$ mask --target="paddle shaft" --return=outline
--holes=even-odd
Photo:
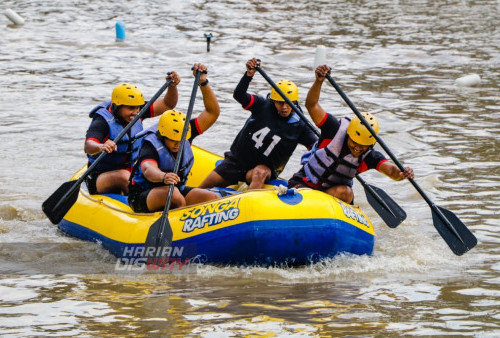
[[[363,116],[335,81],[330,75],[331,74],[326,74],[326,77],[339,94],[365,126],[369,130],[372,135],[393,161],[402,172],[405,169],[392,152],[388,147],[377,134],[369,124]],[[461,237],[454,228],[449,221],[443,214],[436,205],[425,193],[416,182],[412,179],[408,179],[422,197],[432,209],[441,219],[453,232],[463,243],[463,239]]]
[[[186,115],[186,120],[184,126],[177,156],[174,165],[173,173],[177,174],[179,170],[184,149],[184,146],[188,130],[193,109],[200,78],[202,73],[198,70],[196,73],[189,104],[188,109]],[[168,214],[174,189],[174,185],[170,183],[167,197],[165,206],[162,215],[160,226],[158,229],[156,240],[156,246],[158,247],[163,237],[168,220]]]
[[[122,139],[125,134],[129,132],[129,131],[139,119],[141,119],[145,113],[149,110],[151,104],[155,102],[157,98],[161,95],[172,82],[171,79],[166,82],[148,102],[140,111],[134,118],[117,136],[113,141],[115,143]],[[83,181],[94,169],[99,163],[108,153],[103,151],[94,162],[90,166],[86,171],[75,183],[66,193],[55,206],[53,210],[57,209],[79,186]]]

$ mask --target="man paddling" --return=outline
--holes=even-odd
[[[92,121],[87,131],[84,150],[87,154],[90,166],[97,159],[102,152],[108,152],[107,156],[96,166],[95,171],[87,176],[86,183],[90,194],[107,193],[128,193],[128,185],[133,162],[133,154],[137,152],[136,135],[143,130],[142,121],[137,121],[127,134],[116,145],[113,141],[126,125],[132,121],[145,103],[142,92],[134,85],[127,83],[122,83],[113,89],[110,101],[106,101],[93,108],[89,115]],[[175,108],[178,100],[177,86],[181,79],[175,71],[167,75],[167,80],[172,80],[164,97],[151,104],[149,114],[145,114],[143,118],[155,117],[170,109]]]
[[[186,122],[186,116],[181,112],[174,110],[167,111],[162,114],[158,123],[144,131],[140,135],[140,146],[138,159],[133,169],[129,187],[130,192],[128,199],[130,205],[135,212],[147,213],[162,210],[166,203],[170,185],[174,185],[174,190],[171,202],[172,209],[219,198],[219,195],[210,191],[186,186],[186,182],[194,161],[194,156],[191,149],[191,143],[193,139],[201,134],[215,123],[220,113],[220,106],[207,78],[207,67],[202,64],[194,64],[193,69],[193,75],[196,76],[197,72],[201,72],[199,85],[201,90],[205,109],[200,113],[198,117]],[[180,161],[180,168],[177,174],[173,172],[179,150],[182,133],[185,123],[189,123],[189,127]]]
[[[229,151],[225,153],[225,159],[204,179],[199,188],[211,188],[217,186],[226,186],[243,181],[249,183],[249,189],[258,189],[263,187],[266,182],[277,177],[281,173],[298,144],[302,144],[309,149],[317,139],[314,134],[285,101],[273,88],[269,96],[265,97],[249,94],[247,90],[260,62],[257,58],[252,58],[246,62],[246,71],[234,91],[233,96],[242,106],[246,110],[250,111],[251,115],[236,137]],[[286,96],[298,106],[299,95],[297,86],[290,80],[282,80],[276,84]]]
[[[387,161],[383,154],[372,149],[377,141],[358,117],[352,119],[346,118],[338,119],[326,112],[319,103],[321,88],[326,75],[331,71],[330,67],[323,65],[317,67],[315,71],[315,80],[308,93],[305,105],[313,121],[321,130],[320,138],[311,151],[305,154],[302,159],[303,167],[289,179],[288,186],[292,188],[307,187],[323,191],[348,203],[353,203],[354,197],[352,186],[355,175],[370,169],[376,169],[396,181],[414,178],[413,170],[409,167],[402,171],[395,165]],[[378,122],[372,114],[362,113],[374,131],[378,133],[379,127]]]

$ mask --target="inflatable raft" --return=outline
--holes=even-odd
[[[310,189],[277,189],[280,184],[286,185],[285,181],[275,180],[266,189],[241,191],[235,186],[225,191],[227,196],[206,203],[170,210],[168,220],[173,234],[170,254],[195,262],[221,264],[276,265],[303,265],[343,253],[359,255],[371,255],[374,245],[374,229],[369,219],[359,208],[345,203],[324,193]],[[114,194],[90,195],[83,183],[77,200],[58,226],[64,233],[80,239],[97,242],[126,263],[128,258],[136,259],[144,253],[144,244],[150,228],[161,216],[161,212],[142,214],[134,213],[128,204],[126,196]],[[195,164],[187,184],[196,187],[217,164],[221,157],[194,146]],[[85,166],[71,178],[76,180],[85,170]]]

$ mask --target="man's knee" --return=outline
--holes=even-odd
[[[126,170],[122,170],[120,174],[120,178],[119,180],[123,191],[128,191],[128,187],[130,179],[130,172]]]
[[[351,203],[354,197],[354,196],[352,188],[346,185],[339,185],[341,186],[336,186],[327,190],[327,193],[342,200],[347,203]]]

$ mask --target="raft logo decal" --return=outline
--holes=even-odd
[[[339,204],[341,207],[345,216],[352,219],[365,226],[369,228],[368,220],[362,215],[358,212],[352,208],[344,204],[339,202]]]
[[[195,228],[203,229],[206,225],[211,226],[220,224],[223,222],[236,219],[240,213],[239,204],[240,198],[238,198],[233,200],[221,201],[213,203],[201,205],[193,208],[185,212],[180,219],[180,221],[184,221],[183,232],[192,232]]]

